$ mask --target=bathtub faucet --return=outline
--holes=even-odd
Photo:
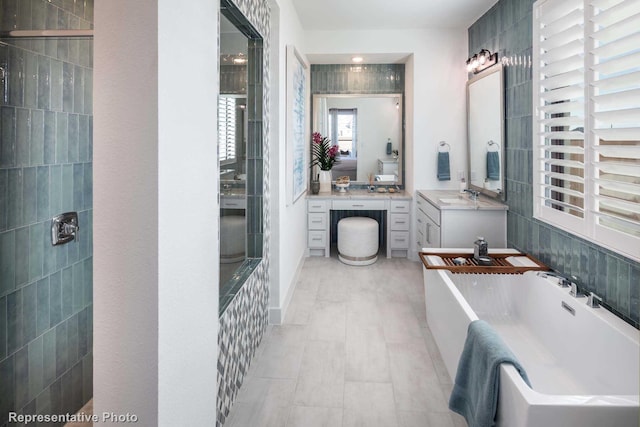
[[[602,303],[602,298],[592,292],[590,292],[588,296],[587,302],[586,304],[590,307],[595,308],[599,308],[601,303]]]
[[[543,278],[552,277],[559,279],[557,285],[564,287],[571,287],[573,292],[574,286],[577,293],[577,277],[573,276],[567,276],[561,273],[554,271],[542,271],[537,273],[538,276]]]
[[[586,295],[580,290],[580,289],[577,284],[578,283],[571,282],[570,285],[570,290],[569,294],[574,297],[576,298],[581,297]]]

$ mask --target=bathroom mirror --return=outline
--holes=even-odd
[[[404,157],[403,104],[402,94],[313,94],[313,132],[319,132],[330,139],[333,144],[338,144],[340,148],[339,162],[335,164],[332,170],[332,179],[342,176],[349,176],[352,183],[369,185],[369,177],[372,176],[376,183],[403,185]]]
[[[479,191],[490,197],[505,199],[504,149],[504,101],[503,72],[502,65],[496,65],[467,81],[468,154],[468,180],[469,188]]]
[[[220,219],[219,249],[220,257],[220,313],[222,313],[262,258],[262,227],[260,219],[262,215],[262,138],[262,109],[256,104],[262,101],[262,38],[230,0],[221,0],[219,53],[220,75],[220,93],[218,97],[218,144]]]

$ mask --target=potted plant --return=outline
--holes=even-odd
[[[320,192],[331,192],[331,169],[335,163],[339,162],[337,157],[339,152],[339,145],[332,145],[330,140],[326,137],[324,137],[318,132],[314,132],[312,139],[312,152],[313,156],[310,167],[317,166],[320,168],[319,178],[320,184]]]

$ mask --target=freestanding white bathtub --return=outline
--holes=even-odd
[[[458,361],[465,342],[468,324],[473,320],[484,319],[496,329],[524,367],[531,381],[533,389],[529,388],[512,365],[501,365],[500,386],[497,422],[502,427],[638,427],[640,419],[639,401],[640,375],[640,332],[603,308],[590,308],[585,304],[586,298],[574,298],[568,294],[568,290],[557,285],[557,279],[538,277],[534,271],[519,275],[483,274],[453,274],[448,271],[423,268],[424,278],[427,320],[451,378],[455,379]],[[429,256],[429,263],[439,263],[440,257]]]

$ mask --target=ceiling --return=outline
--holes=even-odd
[[[304,30],[385,30],[408,29],[447,28],[461,28],[466,29],[489,9],[498,0],[340,0],[292,0]]]

